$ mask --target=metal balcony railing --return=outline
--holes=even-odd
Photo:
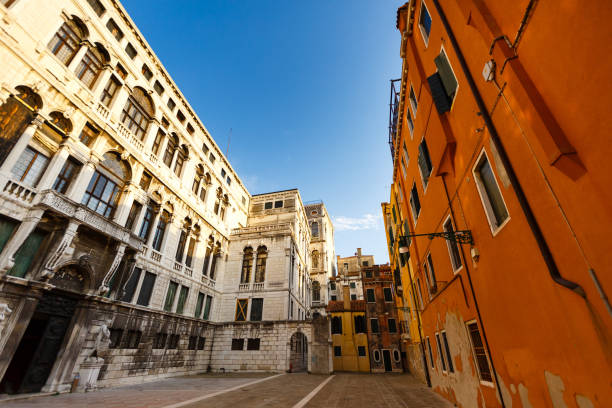
[[[397,137],[397,125],[399,118],[399,110],[400,94],[399,89],[396,89],[396,83],[398,87],[401,83],[401,79],[390,80],[390,91],[389,114],[389,138],[388,142],[390,147],[392,158],[394,158],[394,143]]]

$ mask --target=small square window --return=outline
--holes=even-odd
[[[169,126],[169,121],[166,117],[162,117],[161,123],[163,127],[168,128]]]
[[[283,206],[283,201],[281,200],[277,201],[275,201],[274,204],[274,208],[282,208]]]
[[[115,348],[119,348],[120,343],[122,335],[123,335],[123,329],[111,328],[110,331],[110,339],[109,348],[113,349]]]
[[[226,179],[226,181],[229,187],[230,184],[231,186],[231,178],[228,176]]]
[[[178,110],[176,116],[178,120],[182,123],[184,123],[186,119],[185,115],[183,114],[181,110]]]
[[[336,284],[335,282],[331,282],[330,285],[330,289],[332,290],[336,290]]]
[[[180,335],[178,334],[173,334],[169,336],[168,347],[168,349],[177,349],[180,341]]]
[[[153,346],[154,349],[164,349],[166,345],[167,337],[168,337],[166,333],[157,333],[155,339]]]
[[[200,337],[198,338],[198,342],[197,349],[199,350],[203,350],[205,346],[205,342],[206,338],[204,337]]]
[[[146,64],[143,64],[142,69],[142,73],[147,80],[148,82],[153,76],[153,74]]]
[[[264,209],[272,209],[273,207],[273,203],[271,202],[266,202],[264,205]]]
[[[164,88],[160,82],[159,81],[155,81],[154,85],[154,89],[155,91],[158,95],[162,95],[164,92]]]
[[[357,298],[356,294],[351,294],[350,296],[351,300],[357,300]]]
[[[112,18],[107,22],[106,26],[110,33],[115,37],[117,41],[121,41],[121,40],[124,36],[123,32],[120,29],[113,19]]]
[[[172,98],[169,98],[167,103],[167,107],[172,111],[176,106],[176,104]]]
[[[150,185],[152,178],[152,176],[146,172],[143,172],[139,185],[143,190],[147,191]]]
[[[366,289],[366,294],[367,302],[370,303],[374,303],[375,301],[375,296],[374,289]]]
[[[350,288],[354,289],[355,287],[356,289],[356,283],[354,282],[350,282]]]
[[[209,156],[209,162],[210,160],[211,164],[215,164],[214,163],[216,159],[216,158],[211,152]]]
[[[87,0],[90,5],[93,9],[97,15],[99,17],[103,15],[104,14],[106,10],[99,0]],[[7,5],[6,0],[1,2],[7,6],[9,5],[13,2],[9,0]]]
[[[337,300],[337,296],[336,295],[332,295],[331,298],[332,301],[336,301]]]
[[[196,349],[198,336],[191,336],[189,337],[188,350],[194,350]]]
[[[260,339],[258,338],[249,338],[247,341],[247,350],[259,350],[260,348]]]
[[[362,357],[365,356],[366,356],[366,351],[365,346],[358,346],[358,356]]]
[[[397,329],[396,320],[394,319],[388,319],[388,329],[390,333],[397,333]]]
[[[370,319],[371,332],[374,333],[379,333],[379,328],[378,319],[374,318],[372,319]]]
[[[118,63],[115,69],[118,75],[124,80],[126,79],[128,75],[127,71],[122,65]]]
[[[226,175],[226,173],[225,169],[221,169],[221,176],[223,179]]]
[[[334,346],[334,356],[339,357],[342,355],[341,350],[341,346]]]
[[[234,338],[233,340],[232,338],[231,350],[236,351],[240,351],[244,350],[244,339],[240,339]]]
[[[126,52],[131,59],[133,59],[136,57],[137,53],[136,49],[130,44],[132,43],[128,43],[125,49]]]
[[[393,297],[391,288],[387,287],[386,287],[383,289],[385,302],[391,302],[393,301]]]
[[[191,124],[189,122],[186,127],[187,132],[191,135],[193,135],[195,131],[195,130]]]

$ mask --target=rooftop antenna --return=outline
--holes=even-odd
[[[228,139],[226,151],[226,155],[225,155],[227,160],[229,160],[229,155],[228,157],[229,152],[229,148],[231,137],[232,132],[232,128],[230,128],[229,135],[228,134]]]

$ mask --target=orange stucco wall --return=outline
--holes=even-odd
[[[433,349],[434,367],[429,366],[434,389],[460,406],[501,406],[499,393],[508,406],[566,406],[570,407],[609,406],[612,396],[610,380],[612,376],[612,317],[589,270],[596,274],[603,292],[612,295],[612,253],[610,249],[612,222],[612,189],[607,188],[612,176],[610,137],[612,129],[612,117],[607,99],[612,93],[612,61],[605,45],[612,36],[612,7],[605,1],[580,2],[573,0],[535,2],[516,48],[512,51],[503,40],[497,41],[489,55],[494,38],[505,34],[512,44],[529,1],[439,0],[529,203],[562,276],[584,288],[585,298],[553,281],[511,183],[495,149],[460,64],[433,0],[423,0],[433,20],[427,46],[418,25],[423,1],[415,1],[411,35],[406,35],[402,81],[406,83],[400,133],[395,141],[396,151],[405,143],[410,158],[405,179],[397,159],[394,165],[394,182],[402,189],[404,200],[398,204],[413,233],[439,232],[452,209],[455,229],[471,230],[479,259],[470,257],[471,245],[462,245],[463,265],[455,274],[451,265],[447,243],[442,239],[414,238],[410,250],[410,263],[423,286],[424,306],[421,312],[423,335],[433,341],[436,332],[446,330],[456,372],[441,372],[437,347]],[[483,150],[488,157],[510,217],[497,231],[491,231],[472,170]],[[437,72],[434,59],[443,47],[459,84],[450,112],[440,115],[433,104],[427,77]],[[475,319],[488,341],[488,353],[498,378],[492,385],[479,380],[465,323]],[[419,142],[425,137],[434,168],[425,191],[417,162]],[[422,267],[428,252],[432,256],[439,290],[429,298]],[[418,103],[412,136],[405,121],[410,83],[414,88]],[[408,202],[413,182],[417,187],[422,208],[416,220]],[[487,60],[496,61],[496,82],[486,82],[481,73]],[[411,8],[405,6],[398,14],[399,30],[407,30]],[[508,60],[501,74],[505,59],[515,53],[518,57]]]

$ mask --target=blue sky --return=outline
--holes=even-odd
[[[343,256],[352,256],[359,246],[365,253],[374,255],[377,263],[388,262],[380,202],[388,201],[392,166],[387,140],[389,80],[400,76],[401,64],[399,54],[400,36],[395,27],[396,11],[405,1],[357,0],[353,1],[321,0],[304,1],[258,0],[155,1],[123,0],[124,6],[222,150],[226,151],[231,128],[229,160],[251,194],[299,187],[303,201],[324,200],[334,223],[336,252]]]

